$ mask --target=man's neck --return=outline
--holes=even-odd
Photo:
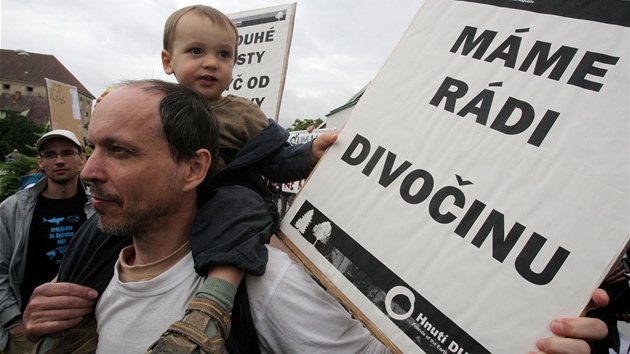
[[[164,219],[158,224],[153,225],[143,236],[133,236],[134,248],[133,256],[125,260],[130,265],[142,265],[155,262],[165,258],[175,252],[188,242],[193,223],[196,213],[189,214],[183,213],[175,217],[168,218],[170,221]]]
[[[120,281],[125,283],[130,282],[134,282],[150,280],[166,271],[181,260],[190,252],[189,243],[187,242],[177,250],[164,258],[147,264],[140,264],[132,265],[128,262],[135,260],[135,249],[133,245],[127,247],[122,250],[120,255],[119,276]]]
[[[78,191],[78,177],[72,180],[65,183],[58,183],[48,179],[48,183],[46,189],[41,193],[46,197],[52,199],[66,199],[75,196]]]

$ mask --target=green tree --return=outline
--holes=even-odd
[[[312,119],[306,119],[304,120],[298,119],[294,122],[292,126],[286,129],[287,131],[291,131],[306,130],[309,126],[313,126],[317,127],[321,125],[324,121],[320,118],[318,118],[314,120]]]
[[[25,117],[15,113],[9,113],[6,117],[0,120],[0,153],[4,156],[16,149],[22,154],[33,155],[36,153],[30,147],[34,146],[37,140],[45,131],[45,126],[37,124]]]
[[[0,167],[0,202],[18,191],[19,181],[20,177],[37,171],[39,169],[36,157],[29,157],[23,154],[19,154],[19,158],[5,164]]]

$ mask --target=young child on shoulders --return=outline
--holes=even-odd
[[[210,6],[197,5],[183,8],[173,13],[166,21],[161,56],[165,74],[174,75],[179,83],[198,92],[207,99],[209,107],[217,117],[220,139],[220,152],[219,171],[215,176],[215,185],[241,184],[258,192],[269,202],[269,211],[277,217],[277,207],[272,201],[272,196],[261,176],[277,182],[295,181],[307,177],[323,152],[336,139],[336,135],[323,136],[317,143],[291,147],[287,142],[288,133],[268,118],[257,105],[248,99],[232,95],[223,95],[231,83],[233,70],[238,53],[238,29],[226,15]],[[228,282],[236,288],[242,279],[245,271],[255,274],[254,267],[245,269],[239,261],[238,268],[234,266],[209,267],[219,261],[215,257],[225,252],[235,255],[234,250],[217,250],[213,247],[214,239],[192,235],[190,248],[204,252],[195,256],[195,266],[198,272],[209,270],[208,279],[199,292],[212,299],[214,292],[210,285],[221,279]],[[239,247],[239,252],[254,252],[266,263],[266,250],[263,246],[244,239]],[[233,165],[237,166],[232,173],[228,172]],[[251,266],[265,267],[259,263]],[[249,170],[257,173],[247,175]]]

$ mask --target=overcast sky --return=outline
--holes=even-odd
[[[159,78],[174,81],[174,77],[163,74],[160,55],[164,22],[170,14],[181,7],[201,3],[212,6],[227,14],[290,3],[285,0],[225,0],[203,1],[169,0],[116,0],[96,1],[74,0],[2,0],[0,48],[5,49],[22,49],[30,52],[54,55],[96,98],[112,83],[125,79]],[[330,111],[342,105],[374,77],[403,34],[422,4],[422,0],[399,0],[395,1],[369,0],[297,0],[296,16],[286,81],[280,113],[280,124],[286,127],[291,126],[295,119],[322,118]]]

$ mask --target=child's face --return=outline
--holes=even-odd
[[[193,13],[187,13],[181,17],[176,26],[171,51],[162,50],[162,60],[165,74],[174,74],[179,83],[195,90],[211,101],[219,100],[222,94],[228,87],[232,78],[236,40],[236,33],[230,29],[226,30],[205,16]]]

